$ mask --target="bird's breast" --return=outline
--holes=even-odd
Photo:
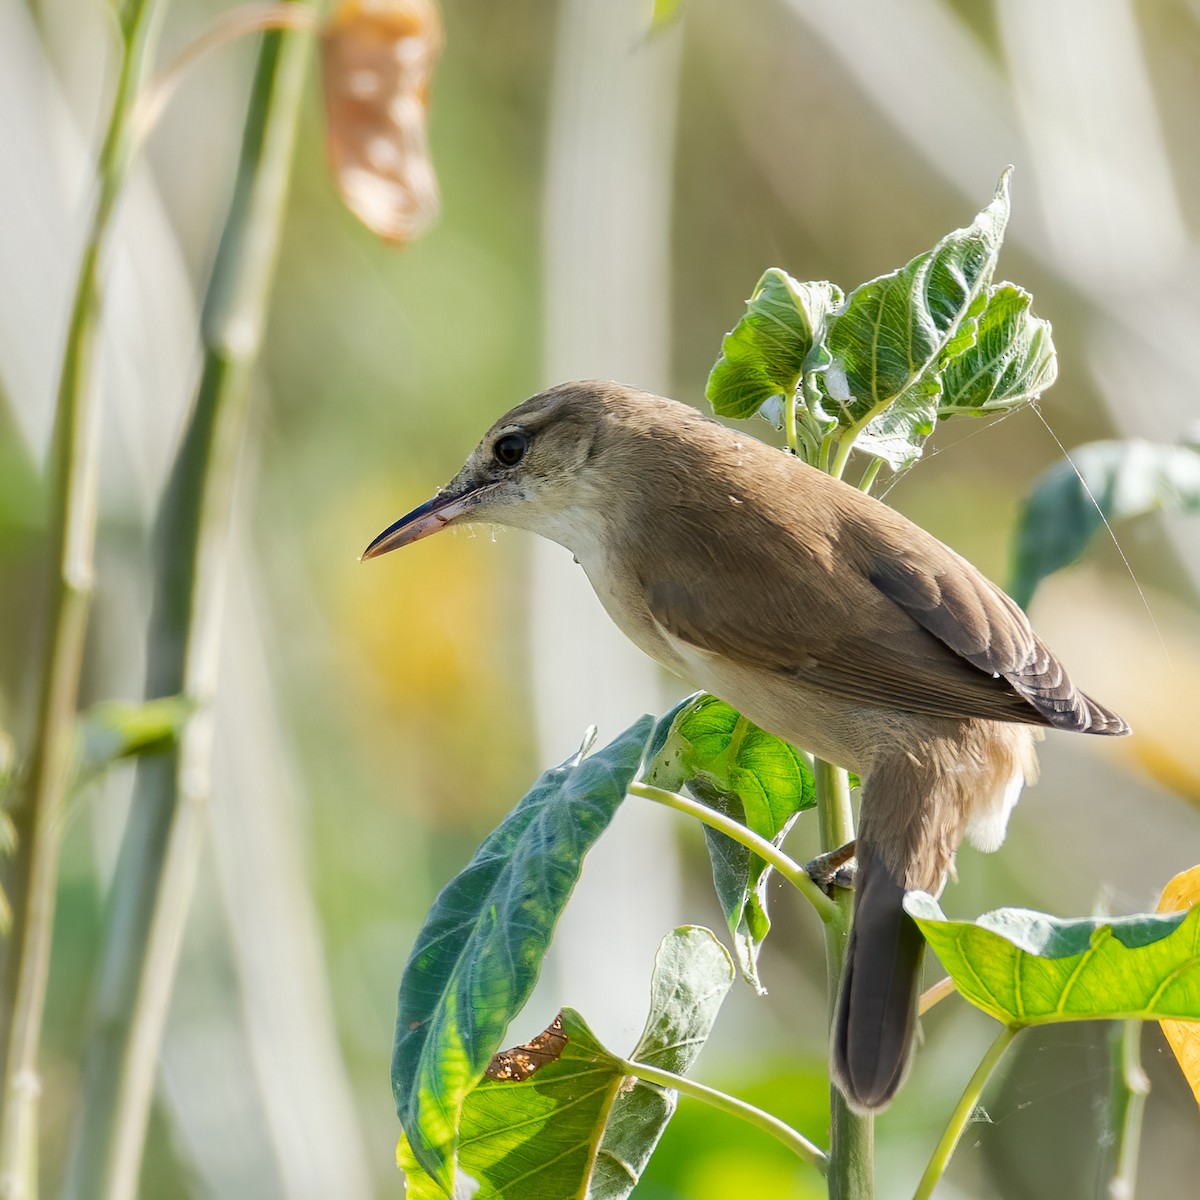
[[[881,743],[893,740],[880,721],[890,724],[894,714],[880,713],[850,704],[780,672],[740,662],[687,643],[663,628],[654,618],[647,603],[645,586],[632,568],[607,554],[577,556],[599,600],[613,621],[636,646],[664,668],[693,685],[726,701],[755,724],[795,745],[862,774]]]

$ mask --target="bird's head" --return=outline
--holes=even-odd
[[[598,524],[612,507],[603,494],[604,460],[612,446],[611,427],[620,410],[641,394],[609,382],[584,381],[564,384],[534,396],[508,412],[489,429],[455,477],[431,499],[398,520],[373,540],[361,557],[366,560],[410,544],[447,526],[480,522],[522,528],[555,540],[578,554],[586,542],[600,535]]]

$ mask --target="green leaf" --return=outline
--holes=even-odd
[[[705,1044],[733,980],[734,970],[728,953],[708,928],[686,925],[675,930],[660,945],[651,984],[651,1003],[646,1025],[630,1059],[681,1075],[688,1072]],[[587,1195],[589,1200],[621,1200],[630,1194],[674,1112],[678,1093],[639,1081],[630,1091],[619,1092],[607,1121]]]
[[[9,794],[16,772],[17,762],[15,744],[5,730],[0,729],[0,861],[10,856],[16,848],[16,830],[8,813]],[[11,927],[11,908],[4,890],[0,886],[0,936],[6,935]]]
[[[968,228],[955,231],[901,269],[861,285],[847,297],[843,310],[830,319],[826,342],[833,361],[820,380],[828,401],[826,407],[855,438],[857,445],[898,469],[916,460],[935,423],[942,394],[938,366],[947,350],[960,355],[975,339],[972,322],[983,310],[983,296],[991,281],[1009,215],[1009,170],[1001,177],[995,197]]]
[[[975,322],[975,336],[964,350],[946,355],[942,376],[943,393],[938,415],[943,418],[960,413],[979,414],[1006,411],[1035,400],[1054,382],[1057,374],[1057,362],[1049,322],[1031,315],[1032,296],[1012,283],[1004,283],[988,288],[986,306]]]
[[[750,829],[779,845],[799,812],[815,806],[815,786],[809,758],[784,741],[757,727],[716,697],[700,693],[681,710],[661,749],[653,756],[647,778],[654,785],[677,791],[685,785],[701,802],[745,824]],[[741,844],[705,826],[716,890],[732,934],[738,964],[744,977],[759,991],[763,990],[757,970],[758,954],[770,928],[767,905],[768,864]]]
[[[609,823],[639,767],[654,721],[647,715],[600,752],[585,758],[581,754],[542,775],[529,793],[481,845],[469,865],[440,893],[419,935],[401,980],[392,1073],[394,1097],[411,1152],[447,1195],[453,1195],[459,1116],[464,1097],[482,1076],[512,1018],[529,997],[559,917],[578,879],[584,856]]]
[[[679,715],[697,702],[706,693],[694,692],[684,698],[657,719],[648,740],[644,760],[653,767],[660,757]],[[680,776],[678,784],[672,786],[672,791],[683,783]],[[668,786],[665,782],[658,786]]]
[[[195,702],[181,696],[171,696],[134,704],[115,702],[98,702],[81,715],[79,726],[80,748],[79,772],[86,777],[102,770],[115,761],[147,754],[163,753],[176,745],[186,723],[196,708]]]
[[[1200,1020],[1200,906],[1179,914],[1065,920],[1023,909],[1001,909],[983,915],[973,922],[947,920],[932,897],[914,891],[905,897],[905,906],[965,998],[1007,1025],[1022,1026],[1072,1020],[1143,1018]]]
[[[1134,439],[1092,442],[1072,451],[1069,459],[1052,466],[1037,479],[1018,519],[1013,567],[1009,591],[1020,605],[1027,607],[1040,581],[1080,557],[1105,520],[1111,523],[1159,510],[1200,512],[1200,450],[1188,445],[1169,446]]]
[[[628,1078],[629,1064],[603,1047],[577,1012],[566,1008],[555,1025],[528,1045],[499,1056],[490,1073],[464,1098],[460,1130],[460,1166],[479,1183],[478,1198],[519,1195],[523,1200],[552,1200],[585,1195],[591,1200],[622,1200],[631,1193],[674,1111],[677,1093]],[[691,1066],[707,1038],[733,978],[733,969],[728,954],[708,929],[684,926],[666,937],[659,948],[651,986],[651,1006],[645,1029],[631,1058],[681,1075]],[[406,1138],[401,1138],[397,1158],[406,1173],[409,1200],[435,1200],[443,1195],[435,1179],[421,1168]],[[526,1068],[514,1074],[513,1062]]]
[[[655,33],[668,27],[681,18],[683,9],[683,0],[652,0],[651,9],[650,32]]]
[[[16,774],[17,758],[15,742],[5,729],[0,728],[0,802],[4,799],[7,790]]]
[[[711,371],[705,393],[716,415],[741,419],[755,415],[772,396],[789,396],[796,391],[809,354],[820,341],[827,314],[843,300],[841,290],[829,282],[800,283],[778,267],[765,271],[747,305],[747,311],[723,340],[721,356]]]

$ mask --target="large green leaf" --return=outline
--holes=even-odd
[[[1018,519],[1010,592],[1020,605],[1027,607],[1039,583],[1052,573],[1076,560],[1105,521],[1115,522],[1161,509],[1171,511],[1200,511],[1200,448],[1189,445],[1161,445],[1139,439],[1090,442],[1071,452],[1070,458],[1051,467],[1037,479]]]
[[[529,793],[482,844],[469,865],[440,893],[419,935],[401,980],[392,1073],[396,1107],[414,1157],[448,1195],[453,1193],[459,1118],[464,1096],[483,1075],[510,1021],[530,995],[557,921],[578,878],[585,855],[610,822],[639,766],[654,722],[647,715],[600,752],[585,758],[581,754],[542,775]]]
[[[672,791],[686,786],[700,801],[740,821],[757,834],[780,844],[798,813],[815,805],[815,786],[809,758],[789,744],[751,723],[721,699],[701,693],[680,710],[664,743],[652,759],[647,779]],[[730,927],[739,966],[746,980],[762,991],[757,969],[758,952],[770,928],[767,905],[768,864],[741,844],[705,826],[716,890]]]
[[[747,311],[723,340],[721,355],[711,372],[705,392],[715,414],[735,418],[753,417],[771,397],[788,396],[796,391],[809,354],[820,341],[828,313],[843,301],[841,290],[829,282],[800,283],[779,268],[771,268],[763,274],[747,304]]]
[[[975,340],[975,318],[982,314],[1009,215],[1009,170],[1001,177],[995,197],[968,228],[955,231],[901,269],[859,286],[847,298],[843,310],[830,319],[826,342],[833,361],[820,380],[828,399],[826,409],[857,436],[856,445],[899,468],[919,457],[924,440],[934,428],[942,395],[939,367],[946,356],[962,354]]]
[[[972,1003],[1010,1026],[1105,1018],[1140,1018],[1200,1020],[1200,906],[1187,913],[1065,920],[1023,909],[999,909],[970,922],[947,920],[932,896],[912,891],[904,903],[960,992]]]
[[[460,1130],[460,1165],[479,1184],[478,1200],[503,1196],[532,1200],[563,1200],[575,1196],[591,1200],[622,1200],[631,1193],[675,1108],[677,1093],[629,1077],[629,1064],[603,1047],[577,1012],[566,1008],[556,1023],[532,1043],[497,1056],[488,1074],[463,1100]],[[681,1075],[691,1066],[709,1034],[734,975],[729,956],[708,929],[684,926],[666,937],[660,947],[651,984],[651,1005],[646,1027],[630,1059]],[[438,1200],[443,1194],[435,1178],[424,1172],[405,1137],[398,1146],[398,1162],[406,1170],[409,1200]]]
[[[985,309],[975,320],[973,341],[963,351],[948,358],[942,371],[942,397],[937,415],[942,419],[959,413],[976,415],[1006,411],[1037,399],[1054,382],[1058,371],[1049,322],[1031,315],[1032,296],[1010,282],[989,287]]]

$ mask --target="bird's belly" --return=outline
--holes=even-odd
[[[805,684],[780,672],[746,666],[691,646],[668,636],[681,676],[726,701],[756,725],[821,758],[864,775],[881,744],[892,742],[889,714],[853,704]]]
[[[590,581],[607,612],[630,640],[652,659],[686,681],[725,700],[756,725],[828,761],[864,775],[881,744],[894,744],[894,713],[856,705],[802,683],[779,672],[753,667],[703,650],[670,635],[654,619],[639,596],[610,585],[610,576],[588,571]]]

